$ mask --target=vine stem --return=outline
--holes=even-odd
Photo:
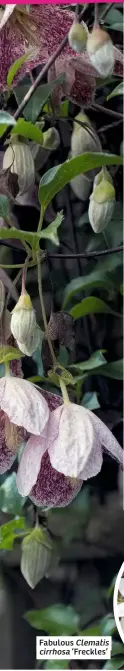
[[[95,28],[98,27],[98,19],[99,11],[99,7],[98,3],[95,3],[94,6],[94,26]]]
[[[60,376],[59,383],[60,381],[60,386],[63,398],[64,404],[68,404],[70,403],[68,394],[66,386],[62,378]]]
[[[38,278],[38,286],[40,302],[41,306],[42,314],[44,325],[46,335],[52,359],[53,365],[53,367],[56,367],[57,363],[54,351],[49,333],[47,321],[45,308],[44,301],[42,285],[42,276],[41,261],[39,257],[39,253],[37,253],[37,260]]]

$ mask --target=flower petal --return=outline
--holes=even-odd
[[[73,403],[69,403],[54,411],[54,417],[59,418],[59,431],[58,435],[48,449],[51,463],[54,468],[68,477],[81,478],[81,480],[84,467],[87,462],[89,456],[94,445],[94,434],[92,422],[85,409]]]
[[[9,470],[13,464],[16,458],[17,453],[17,449],[16,448],[13,450],[7,448],[5,437],[5,417],[4,412],[0,411],[0,474],[2,474]]]
[[[94,446],[90,455],[84,468],[82,472],[82,479],[85,480],[86,480],[95,476],[101,471],[102,463],[103,462],[102,451],[99,441],[97,441],[97,437],[95,441],[95,446]]]
[[[123,451],[121,447],[116,439],[112,433],[104,423],[93,413],[89,410],[87,410],[88,415],[92,422],[93,426],[100,441],[102,446],[104,446],[109,453],[122,465],[123,465]]]
[[[19,466],[17,474],[16,482],[19,493],[23,496],[27,496],[36,482],[39,473],[41,461],[43,455],[47,447],[46,441],[46,437],[47,433],[46,434],[44,430],[43,436],[39,438],[36,436],[31,436],[27,442],[25,446],[21,457]]]
[[[29,381],[15,377],[7,376],[0,379],[0,406],[2,410],[6,413],[11,421],[18,426],[22,426],[30,433],[37,435],[41,434],[48,420],[49,414],[49,409],[47,404],[45,400],[34,386]]]
[[[76,497],[81,488],[82,484],[81,479],[80,481],[76,480],[71,481],[69,478],[67,478],[61,473],[52,468],[49,457],[48,452],[45,452],[41,462],[41,465],[37,481],[30,493],[30,498],[35,505],[41,505],[53,507],[64,507],[70,504],[72,500]]]

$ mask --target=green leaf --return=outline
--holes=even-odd
[[[63,669],[61,670],[65,669],[68,669],[68,663],[69,665],[68,661],[64,660],[64,661],[59,660],[53,661],[55,660],[51,661],[53,660],[45,662],[44,667],[45,669],[49,670],[49,669],[54,671],[54,669],[56,670]]]
[[[116,631],[116,627],[114,617],[111,615],[107,615],[102,618],[101,617],[100,624],[100,633],[105,636],[111,635]]]
[[[30,100],[25,107],[24,112],[24,116],[27,121],[31,121],[35,123],[41,111],[49,97],[52,93],[54,89],[57,84],[61,84],[63,83],[65,79],[65,75],[61,74],[58,78],[52,81],[51,83],[40,85]],[[31,85],[24,84],[14,87],[14,91],[16,99],[18,104],[20,104],[22,100],[28,91],[30,86]]]
[[[63,310],[74,295],[79,292],[85,290],[85,291],[90,288],[99,287],[97,288],[102,287],[105,289],[109,290],[113,288],[114,288],[114,284],[111,279],[107,275],[103,268],[100,272],[100,268],[87,275],[85,275],[81,277],[78,277],[72,280],[67,285],[65,290],[64,293],[63,306]]]
[[[92,354],[90,358],[87,361],[83,361],[80,363],[73,364],[69,367],[80,371],[91,370],[95,368],[97,367],[95,366],[103,366],[106,362],[106,360],[104,356],[103,357],[103,352],[107,351],[105,350],[98,350]]]
[[[69,104],[69,100],[66,100],[62,102],[60,106],[59,116],[62,117],[66,117],[68,116]]]
[[[96,392],[88,392],[86,393],[85,393],[81,402],[81,405],[88,409],[93,410],[99,408],[100,406],[98,399],[97,394]]]
[[[8,513],[14,515],[18,515],[21,511],[21,510],[25,503],[26,499],[25,497],[21,497],[17,489],[16,482],[16,474],[14,471],[11,475],[7,476],[0,488],[0,508],[4,513]]]
[[[114,316],[120,316],[121,318],[121,314],[117,313],[107,304],[102,299],[92,296],[84,298],[80,303],[77,303],[74,307],[73,306],[69,312],[75,320],[84,316],[88,314],[104,313],[108,313],[113,315]]]
[[[14,227],[8,230],[9,229],[2,227],[4,228],[0,228],[0,239],[17,239],[23,241],[21,242],[25,241],[29,242],[31,245],[32,246],[37,243],[40,239],[41,234],[29,232],[21,230],[14,228]]]
[[[44,238],[49,240],[55,245],[59,245],[59,240],[57,232],[58,227],[60,226],[64,217],[63,212],[64,211],[62,211],[58,213],[54,221],[48,226],[43,230],[41,231],[40,238]]]
[[[24,118],[19,118],[15,127],[13,128],[12,133],[13,134],[18,135],[22,135],[22,136],[34,141],[38,144],[42,146],[43,142],[43,134],[39,127],[29,121],[29,122],[23,119]]]
[[[97,624],[90,627],[86,628],[79,632],[79,637],[80,635],[83,636],[99,636],[100,634],[100,628],[99,621]]]
[[[0,194],[0,217],[3,217],[5,219],[10,216],[9,202],[8,197],[6,195]]]
[[[78,630],[79,617],[72,606],[65,606],[61,604],[54,604],[51,606],[42,610],[33,610],[26,612],[25,616],[24,616],[26,620],[30,625],[36,629],[42,630],[52,635],[66,635],[76,634]]]
[[[123,161],[121,156],[114,155],[105,153],[94,153],[88,152],[74,158],[68,159],[62,164],[56,166],[48,170],[43,176],[40,181],[39,190],[39,201],[41,204],[44,211],[55,195],[74,177],[82,173],[84,173],[94,168],[101,167],[104,165],[122,165]]]
[[[124,95],[124,82],[120,82],[118,86],[107,96],[107,100],[109,100],[114,97],[120,95]]]
[[[14,540],[24,533],[25,534],[26,529],[26,525],[24,517],[20,517],[0,527],[0,550],[5,549],[10,550],[13,548]]]
[[[119,380],[123,380],[123,359],[121,359],[119,360],[114,362],[108,363],[98,369],[94,370],[95,374],[100,373],[100,374],[110,378]]]
[[[115,671],[117,671],[117,670],[122,668],[123,670],[124,666],[124,657],[119,657],[115,656],[117,657],[113,657],[111,660],[107,661],[103,667],[103,669],[107,671],[107,670],[110,671],[115,669]]]
[[[110,4],[110,9],[108,8],[107,16],[106,19],[106,23],[110,25],[110,27],[116,22],[123,22],[123,18],[122,14],[119,9],[118,10],[115,6],[113,7],[112,8]],[[101,14],[102,10],[103,12],[102,8],[100,8],[101,10],[100,14]],[[102,6],[104,9],[104,4]]]
[[[12,115],[7,112],[3,110],[4,111],[0,111],[0,125],[2,124],[8,126],[14,126],[16,123],[16,121]]]
[[[114,656],[119,655],[119,654],[124,656],[124,648],[123,644],[115,641],[113,641],[112,646],[112,656]]]
[[[15,360],[22,358],[23,354],[16,348],[12,346],[0,346],[0,364],[4,363],[8,361]]]
[[[123,21],[115,23],[114,22],[111,26],[111,30],[116,30],[120,32],[123,32],[124,28],[123,25]]]
[[[15,61],[14,62],[10,67],[8,71],[7,78],[7,86],[10,87],[16,74],[24,63],[25,63],[26,60],[30,60],[31,55],[32,57],[32,52],[30,51],[29,51],[23,55],[23,56],[19,58]]]

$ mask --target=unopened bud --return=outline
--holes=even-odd
[[[97,152],[101,150],[101,144],[99,139],[93,128],[89,119],[86,115],[81,112],[75,117],[75,118],[73,126],[73,130],[71,138],[71,149],[72,155],[73,157],[89,151]],[[80,122],[86,124],[87,128],[83,126],[80,125]],[[89,125],[89,130],[88,128]]]
[[[60,144],[60,138],[58,130],[54,127],[52,127],[43,133],[43,148],[50,150],[56,150]]]
[[[88,35],[87,46],[87,51],[91,62],[93,66],[102,77],[106,77],[113,73],[115,59],[113,43],[108,33],[100,28],[99,25],[93,28],[92,32]]]
[[[11,323],[11,331],[16,341],[23,345],[27,346],[28,343],[33,335],[36,328],[36,320],[35,313],[29,294],[26,292],[21,294],[19,299],[17,303],[12,312]]]
[[[94,186],[93,191],[90,197],[89,212],[88,210],[90,224],[95,233],[98,233],[105,229],[112,217],[114,209],[115,201],[115,190],[112,181],[111,177],[107,170],[102,170],[96,177],[94,181]]]
[[[74,21],[74,22],[71,27],[68,34],[68,38],[69,44],[72,49],[78,53],[80,53],[85,49],[88,35],[88,30],[86,25],[84,22],[80,23],[77,22],[79,21]]]
[[[47,531],[40,527],[36,527],[30,534],[26,536],[22,543],[21,571],[21,572],[27,583],[33,590],[42,578],[48,574],[52,555],[52,543],[49,535]]]
[[[77,198],[78,198],[82,201],[84,201],[88,199],[90,193],[92,182],[91,180],[84,176],[84,174],[81,174],[71,180],[70,184],[73,191]]]
[[[31,335],[28,332],[28,335],[25,341],[25,343],[23,343],[17,340],[17,343],[18,347],[24,355],[28,356],[32,356],[32,355],[37,349],[40,345],[40,342],[42,345],[42,337],[41,330],[37,324],[36,322],[36,324],[33,328]]]

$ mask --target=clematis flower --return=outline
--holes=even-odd
[[[38,439],[32,435],[27,442],[22,454],[17,475],[17,486],[19,491],[22,496],[28,495],[36,505],[67,505],[70,501],[70,494],[72,500],[81,488],[82,481],[94,476],[101,470],[102,464],[102,445],[122,464],[122,450],[118,443],[107,427],[90,411],[72,403],[60,405],[60,400],[55,395],[55,404],[56,408],[50,413],[48,422],[42,435]],[[49,401],[50,407],[51,410],[51,402]]]
[[[54,439],[58,431],[58,421],[54,420],[54,410],[61,407],[62,400],[59,396],[46,392],[42,392],[49,406],[50,413],[49,420],[40,438],[33,436],[30,437],[25,446],[21,457],[17,475],[17,487],[22,496],[29,495],[30,498],[35,505],[44,505],[48,507],[63,507],[69,504],[78,493],[80,491],[82,484],[81,480],[66,477],[61,473],[52,467],[47,449],[49,445]]]
[[[20,6],[13,7],[13,12],[4,25],[0,33],[0,52],[1,56],[0,63],[0,87],[2,90],[6,88],[7,74],[9,67],[15,60],[23,55],[26,50],[34,44],[37,49],[30,61],[26,61],[23,67],[16,77],[15,81],[19,81],[25,72],[29,72],[38,65],[45,64],[58,46],[64,37],[69,31],[72,25],[74,17],[74,13],[70,11],[64,10],[57,6],[48,5],[31,5],[29,14]],[[63,94],[75,101],[80,105],[92,103],[94,97],[96,85],[96,78],[98,74],[92,65],[90,64],[89,57],[86,53],[80,54],[75,54],[68,43],[56,60],[49,73],[52,79],[65,71],[65,82],[61,87],[57,87],[57,94],[60,100]],[[114,74],[118,74],[123,76],[123,66],[122,55],[118,49],[114,48],[115,60]]]

